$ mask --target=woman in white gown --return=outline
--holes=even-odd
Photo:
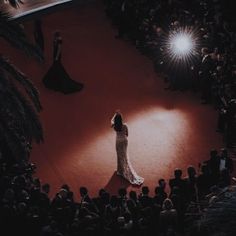
[[[111,121],[112,126],[116,132],[116,142],[117,162],[117,175],[121,175],[122,176],[132,184],[135,185],[140,185],[144,182],[144,178],[141,177],[137,175],[130,162],[129,157],[127,153],[128,139],[127,140],[128,134],[128,129],[127,125],[123,123],[121,114],[118,112],[116,112],[113,117]]]

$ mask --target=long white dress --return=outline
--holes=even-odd
[[[132,184],[135,185],[140,185],[144,182],[144,178],[141,177],[137,175],[130,162],[128,154],[127,155],[128,140],[127,138],[128,128],[126,124],[123,124],[122,130],[120,131],[116,131],[116,142],[117,162],[117,174],[122,176]]]

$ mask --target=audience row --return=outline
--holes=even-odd
[[[226,149],[223,149],[219,155],[216,150],[210,151],[210,158],[201,164],[199,175],[193,166],[188,166],[186,178],[182,178],[182,170],[178,169],[174,170],[174,177],[169,180],[169,185],[170,191],[166,190],[166,180],[159,179],[155,191],[155,195],[151,196],[150,191],[148,186],[142,186],[140,193],[133,191],[128,192],[125,188],[119,189],[117,195],[112,195],[104,189],[100,190],[97,197],[91,198],[86,187],[80,187],[80,202],[74,201],[74,193],[67,184],[62,185],[60,189],[51,200],[49,196],[50,190],[50,184],[42,184],[39,179],[33,177],[35,166],[29,163],[25,160],[21,161],[14,165],[8,165],[8,159],[1,158],[0,168],[0,193],[1,197],[0,210],[0,220],[3,232],[8,232],[4,235],[12,235],[16,233],[20,235],[66,235],[70,236],[81,235],[173,235],[176,233],[183,233],[186,227],[185,219],[187,214],[193,211],[192,206],[196,205],[196,212],[202,211],[207,206],[217,199],[217,195],[231,184],[231,177],[233,170],[233,162]]]

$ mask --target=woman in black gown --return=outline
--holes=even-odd
[[[43,53],[44,51],[44,38],[42,28],[42,23],[40,19],[36,19],[34,22],[34,36],[36,45],[40,48]]]
[[[77,92],[83,89],[83,84],[72,80],[64,68],[61,62],[61,53],[62,39],[59,31],[54,34],[53,49],[53,64],[50,68],[45,76],[44,75],[43,82],[44,84],[47,88],[67,94]]]

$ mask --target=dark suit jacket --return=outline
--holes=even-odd
[[[185,181],[182,179],[178,179],[174,178],[169,180],[169,185],[171,189],[171,193],[174,187],[178,187],[179,189],[180,194],[183,194],[184,192],[185,185]]]
[[[201,73],[202,71],[201,77],[202,75],[203,79],[211,79],[209,78],[212,70],[213,70],[214,64],[214,63],[210,55],[205,55],[207,56],[203,57],[200,68]]]
[[[232,158],[227,158],[226,160],[225,167],[226,165],[226,169],[228,169],[231,174],[234,170],[234,167]]]
[[[146,195],[143,195],[139,197],[139,199],[141,206],[145,208],[146,207],[151,207],[153,203],[153,202],[152,198]]]

